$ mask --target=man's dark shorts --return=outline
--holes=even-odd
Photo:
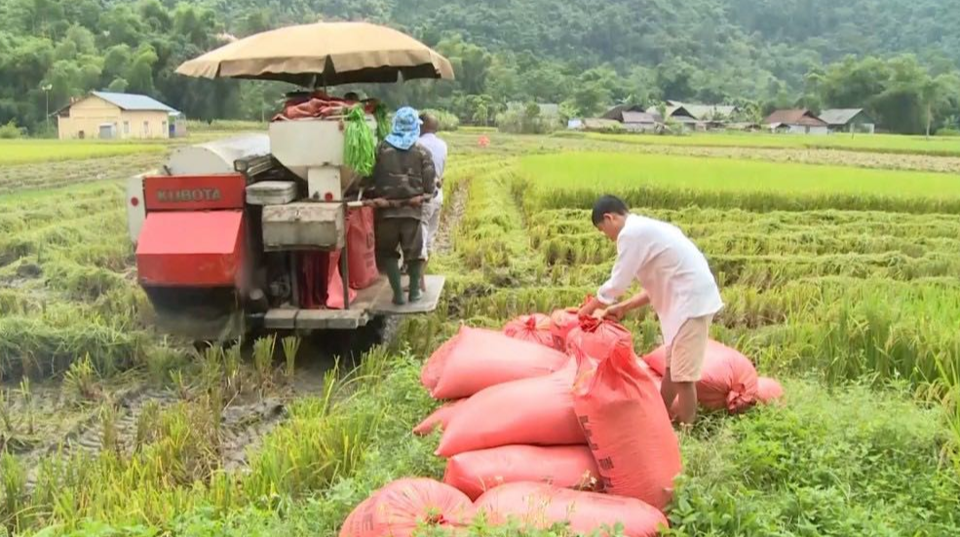
[[[398,247],[403,253],[404,261],[419,260],[424,260],[423,251],[424,240],[421,220],[412,218],[378,218],[376,222],[376,252],[378,261],[383,260],[391,260],[396,261],[399,257]]]

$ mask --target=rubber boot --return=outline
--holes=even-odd
[[[424,266],[421,270],[420,283],[420,287],[421,291],[425,293],[427,289],[426,284],[425,276],[426,276],[428,261],[424,261]],[[404,291],[409,293],[409,287],[410,283],[408,282],[406,286],[404,286]]]
[[[399,264],[394,260],[384,263],[385,272],[386,274],[393,293],[393,304],[398,305],[404,305],[405,303],[403,291]]]
[[[427,271],[427,267],[429,263],[429,260],[425,260],[423,264],[423,268],[421,269],[420,286],[421,291],[425,293],[427,289],[426,284],[425,276]]]
[[[410,284],[409,291],[409,302],[413,303],[419,301],[422,297],[421,289],[419,284],[422,276],[425,263],[423,260],[410,260],[408,263],[408,271]]]

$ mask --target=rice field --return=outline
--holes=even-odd
[[[531,156],[523,159],[519,171],[531,181],[533,203],[547,203],[556,208],[571,207],[589,207],[602,191],[617,192],[634,206],[666,208],[681,208],[693,205],[704,207],[735,208],[759,211],[786,210],[845,209],[953,213],[960,212],[960,183],[954,175],[946,174],[896,171],[783,163],[770,163],[732,159],[688,158],[659,155],[631,155],[604,153]]]
[[[712,335],[751,356],[761,372],[784,379],[787,402],[736,417],[710,415],[682,441],[685,469],[670,516],[673,535],[954,535],[960,532],[960,266],[960,197],[954,175],[637,153],[624,144],[549,138],[502,137],[489,132],[490,147],[478,147],[475,132],[450,135],[452,159],[445,182],[444,247],[429,266],[449,279],[439,311],[402,322],[390,342],[369,352],[355,371],[306,339],[259,340],[245,353],[215,347],[198,352],[151,330],[149,306],[135,284],[132,252],[127,242],[120,184],[106,161],[90,166],[106,177],[90,183],[34,189],[26,182],[0,194],[0,535],[249,535],[334,536],[348,513],[373,490],[400,476],[442,476],[444,462],[433,456],[437,437],[416,438],[409,431],[434,405],[419,386],[419,364],[463,323],[497,328],[516,315],[577,304],[608,276],[616,248],[590,224],[589,208],[596,194],[610,192],[627,197],[638,212],[677,224],[706,252],[726,303]],[[658,346],[658,323],[649,311],[627,320],[639,353]],[[466,530],[467,535],[507,536],[492,527]]]
[[[591,139],[639,144],[687,146],[769,148],[808,149],[835,149],[867,152],[945,156],[953,156],[960,155],[960,137],[934,137],[927,139],[917,136],[882,134],[834,134],[821,136],[813,135],[787,135],[760,133],[697,133],[687,136],[667,136],[588,133],[587,137]]]
[[[0,165],[13,165],[40,162],[65,161],[149,153],[159,153],[165,150],[162,142],[149,143],[129,141],[70,141],[29,139],[31,140],[0,140]]]

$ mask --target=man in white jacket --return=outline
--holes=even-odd
[[[674,401],[679,398],[676,419],[687,426],[695,422],[697,410],[696,384],[700,379],[712,318],[723,306],[718,288],[704,255],[680,229],[668,223],[630,213],[626,203],[613,196],[604,196],[595,203],[592,216],[593,224],[611,240],[616,242],[618,253],[611,277],[599,290],[596,297],[581,310],[582,314],[620,319],[629,311],[651,305],[659,318],[664,344],[668,346],[666,372],[662,384],[661,393],[668,411],[672,411]],[[644,290],[623,302],[616,302],[633,284],[637,279]]]
[[[421,128],[421,136],[418,142],[429,150],[433,159],[437,177],[435,193],[432,199],[424,203],[426,234],[426,245],[428,252],[432,252],[439,224],[440,213],[443,201],[443,195],[442,184],[448,152],[448,145],[436,135],[440,128],[439,120],[433,115],[426,113],[420,116],[423,124]]]

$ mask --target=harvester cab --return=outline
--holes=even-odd
[[[388,282],[376,273],[371,209],[355,199],[358,177],[343,164],[344,137],[339,120],[317,119],[272,122],[268,135],[256,134],[181,148],[173,152],[160,171],[130,178],[126,197],[130,238],[135,242],[138,280],[155,309],[157,326],[163,331],[196,340],[227,340],[239,338],[253,326],[272,331],[286,330],[359,329],[379,316],[426,313],[436,309],[444,284],[443,276],[426,276],[426,290],[421,301],[401,306],[394,305]]]

